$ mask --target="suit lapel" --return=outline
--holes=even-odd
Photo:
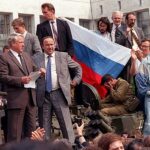
[[[57,30],[58,38],[57,36],[58,40],[58,45],[59,43],[59,37],[61,32],[60,29],[62,29],[62,25],[59,19],[56,19],[57,26]]]
[[[131,32],[128,36],[128,39],[131,45],[132,45]],[[129,30],[129,32],[130,32],[130,31]]]
[[[14,55],[13,55],[11,51],[8,52],[8,53],[13,62],[17,65],[22,72],[25,73],[21,65]]]
[[[31,68],[30,65],[31,65],[29,61],[28,60],[28,59],[24,53],[22,53],[22,56],[24,60],[27,70],[28,74],[33,70],[29,69]]]
[[[42,55],[41,60],[40,67],[45,68],[45,57],[43,52]]]
[[[61,60],[60,62],[60,57],[59,53],[55,51],[55,57],[56,69],[57,74],[60,74],[60,70],[61,64],[60,65]]]
[[[137,28],[135,26],[134,29],[136,33],[139,40],[141,41],[140,36],[140,35]]]
[[[52,33],[49,21],[48,22],[47,20],[46,24],[45,28],[46,26],[46,31],[48,31],[48,33],[51,37],[52,35]]]

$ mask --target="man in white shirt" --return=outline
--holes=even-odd
[[[34,61],[39,68],[45,68],[46,72],[46,76],[42,77],[37,80],[37,102],[39,113],[39,121],[40,127],[44,128],[46,132],[45,137],[45,139],[49,139],[51,136],[52,110],[53,112],[53,109],[55,113],[57,118],[64,138],[68,138],[71,143],[74,143],[74,134],[70,116],[69,107],[68,107],[71,103],[71,91],[70,86],[76,87],[75,86],[80,83],[82,75],[82,71],[80,65],[71,59],[71,58],[66,52],[62,52],[54,51],[55,49],[55,45],[54,41],[52,37],[45,37],[43,40],[43,45],[42,47],[44,51],[44,54],[38,55],[33,57]],[[71,81],[69,70],[70,68],[75,70],[75,75],[73,79]]]
[[[112,13],[112,19],[113,23],[111,25],[111,33],[112,41],[120,45],[125,46],[126,46],[126,42],[127,43],[125,34],[124,34],[126,29],[126,25],[122,22],[123,17],[123,13],[120,11],[116,11]]]

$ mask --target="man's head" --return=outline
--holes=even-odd
[[[7,53],[9,50],[10,49],[8,45],[4,45],[3,48],[3,53]]]
[[[11,49],[16,52],[18,53],[22,53],[23,52],[24,44],[24,37],[22,35],[18,34],[11,34],[8,39],[8,45],[10,48]]]
[[[131,12],[132,13],[128,13],[125,18],[126,20],[127,26],[131,28],[134,27],[136,21],[136,17],[135,13]]]
[[[119,26],[121,24],[123,17],[123,13],[120,11],[116,11],[112,13],[112,17],[113,23],[114,24],[117,26]]]
[[[117,80],[113,78],[110,74],[106,74],[102,77],[101,84],[102,86],[103,84],[106,88],[110,86],[110,84],[113,88],[115,85]]]
[[[149,39],[145,39],[141,41],[140,49],[142,50],[143,56],[144,57],[148,56],[150,53],[150,40]]]
[[[106,17],[101,17],[98,22],[97,25],[98,30],[103,34],[106,32],[109,32],[110,30],[110,22],[108,18]]]
[[[25,28],[25,23],[23,19],[24,18],[17,18],[13,20],[11,25],[12,25],[13,28],[16,33],[24,34],[22,33],[24,33],[26,29]]]
[[[41,5],[42,12],[44,17],[45,17],[46,20],[54,20],[55,18],[55,10],[54,6],[50,3],[45,3]]]
[[[55,49],[55,45],[54,41],[52,37],[48,36],[49,37],[44,37],[43,39],[43,43],[42,48],[43,48],[45,53],[48,55],[52,55],[52,53],[53,53]]]

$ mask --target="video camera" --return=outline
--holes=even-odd
[[[82,125],[82,117],[78,116],[74,116],[72,119],[72,123],[74,124],[77,123],[79,127],[80,126]]]

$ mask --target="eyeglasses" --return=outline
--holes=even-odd
[[[143,48],[150,48],[150,46],[142,45],[140,46]]]

